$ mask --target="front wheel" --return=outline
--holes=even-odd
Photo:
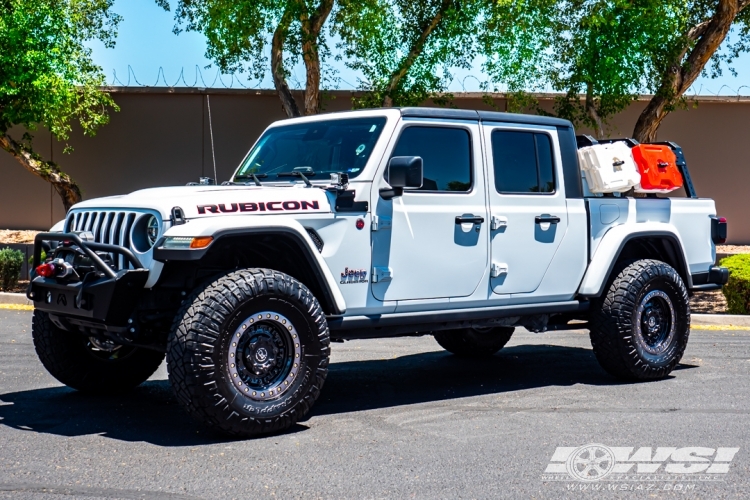
[[[32,335],[35,349],[40,360],[50,374],[65,385],[83,392],[96,393],[110,393],[134,388],[148,379],[158,368],[164,358],[164,353],[137,347],[120,345],[108,340],[99,339],[74,332],[65,331],[55,326],[45,312],[35,310],[32,319]]]
[[[320,304],[308,289],[297,280],[280,272],[264,269],[246,269],[225,275],[194,294],[179,313],[168,343],[167,361],[170,381],[179,401],[198,420],[215,429],[238,436],[252,436],[285,430],[307,414],[318,397],[327,374],[330,350],[328,326]]]
[[[690,308],[686,287],[676,270],[664,262],[653,260],[639,260],[625,267],[616,277],[592,313],[590,335],[594,352],[601,366],[612,375],[623,379],[650,380],[662,378],[668,375],[681,359],[688,341],[690,326]]]
[[[435,339],[442,348],[458,356],[479,358],[492,356],[506,345],[510,339],[514,331],[514,327],[496,327],[478,328],[473,327],[460,329],[439,331],[433,334]]]

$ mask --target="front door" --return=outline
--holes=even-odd
[[[372,292],[375,298],[382,301],[458,297],[469,296],[475,291],[487,269],[489,228],[478,123],[457,122],[454,126],[435,125],[423,120],[407,120],[397,132],[389,155],[385,158],[378,175],[382,176],[389,159],[394,156],[420,156],[423,160],[424,183],[420,190],[406,190],[402,196],[387,200],[380,198],[374,189],[374,214],[377,218],[377,230],[372,233],[373,257]]]
[[[483,126],[488,159],[490,208],[494,227],[491,238],[491,253],[492,263],[491,286],[494,293],[500,294],[532,293],[539,287],[566,232],[568,223],[567,211],[557,133],[554,128],[531,128],[516,126]]]

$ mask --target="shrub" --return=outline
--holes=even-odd
[[[45,262],[47,256],[45,251],[43,250],[42,249],[40,258],[40,262],[43,263]],[[29,267],[33,266],[34,257],[32,252],[32,256],[31,254],[28,259],[28,263]]]
[[[14,288],[18,283],[24,259],[24,255],[21,251],[5,248],[0,251],[0,289],[7,290]]]
[[[728,268],[730,272],[729,281],[723,288],[723,293],[727,300],[728,306],[727,312],[731,314],[750,314],[750,254],[738,254],[727,257],[721,260],[720,265]]]

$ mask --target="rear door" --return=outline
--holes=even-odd
[[[402,196],[387,200],[380,198],[374,191],[374,215],[378,217],[378,230],[373,232],[373,272],[372,294],[378,300],[383,301],[461,297],[469,296],[475,291],[488,267],[489,232],[486,193],[483,171],[480,129],[477,122],[459,121],[451,123],[414,119],[402,122],[379,173],[381,177],[389,159],[394,156],[418,156],[423,159],[424,183],[420,190],[406,190]]]
[[[492,268],[491,288],[495,294],[513,294],[534,292],[539,286],[566,232],[568,221],[559,147],[556,128],[519,125],[494,125],[484,124],[483,129],[485,139],[489,180],[489,200],[494,229],[491,238],[491,250]]]

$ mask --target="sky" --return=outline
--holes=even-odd
[[[206,45],[204,36],[194,32],[175,35],[172,31],[175,24],[173,12],[166,12],[152,0],[116,0],[113,10],[124,17],[119,27],[116,47],[108,50],[99,42],[90,42],[95,62],[104,69],[108,85],[178,86],[231,88],[274,88],[269,74],[261,81],[249,81],[246,74],[230,75],[219,75],[215,66],[205,69],[212,62],[205,57]],[[734,63],[738,74],[736,78],[727,71],[718,79],[698,78],[688,95],[750,95],[750,54],[745,54]],[[482,76],[477,64],[475,68],[457,73],[449,87],[451,92],[478,91]],[[330,61],[338,79],[337,88],[344,90],[356,89],[358,85],[358,74],[350,69],[342,62]],[[300,65],[293,69],[290,85],[300,87],[304,79],[304,68]]]

